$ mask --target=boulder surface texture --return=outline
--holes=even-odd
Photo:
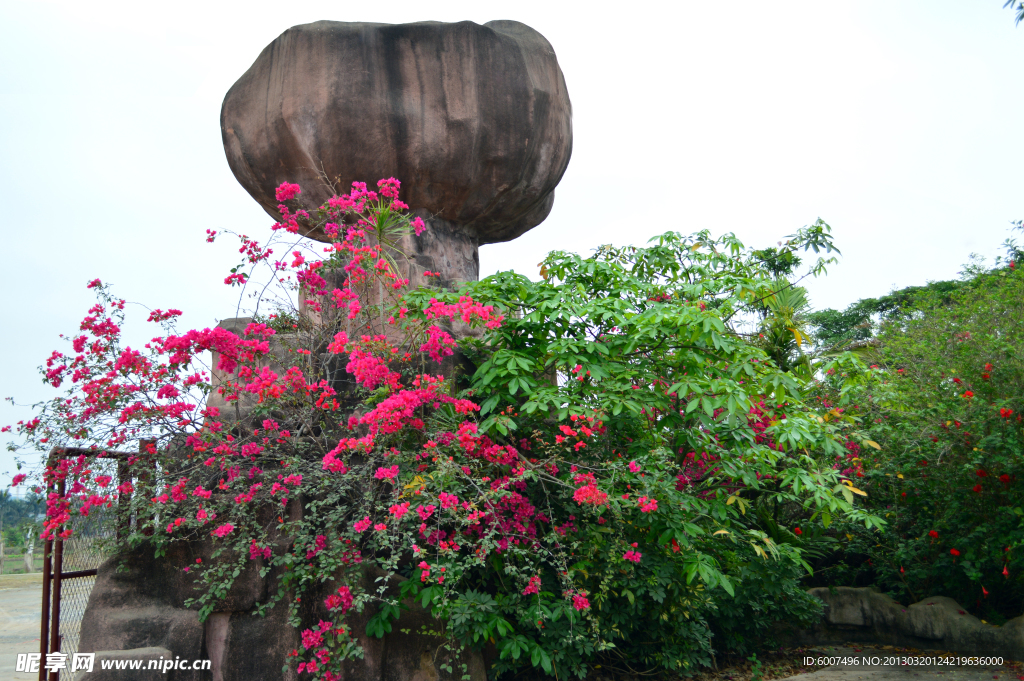
[[[540,223],[552,209],[554,191],[568,164],[572,146],[571,107],[563,76],[550,43],[532,28],[514,21],[493,21],[486,24],[425,22],[397,25],[324,21],[291,27],[269,45],[226,95],[221,112],[222,136],[229,164],[238,181],[274,218],[278,216],[275,188],[287,180],[303,186],[298,199],[304,209],[316,208],[334,194],[347,193],[353,181],[372,183],[391,176],[402,181],[401,199],[428,222],[435,238],[465,242],[469,252],[455,254],[454,261],[476,258],[476,245],[512,240]],[[471,262],[434,262],[434,268],[457,279],[477,278]],[[319,230],[309,232],[310,238],[327,240]]]
[[[885,644],[955,652],[967,655],[992,655],[1014,660],[1024,659],[1024,616],[1013,619],[998,627],[983,622],[967,612],[952,599],[945,597],[931,597],[905,607],[873,588],[838,587],[832,590],[823,587],[811,589],[809,593],[823,601],[826,606],[821,622],[811,630],[788,632],[795,643],[816,644],[853,642]]]
[[[295,660],[288,656],[289,651],[301,648],[299,632],[288,623],[287,603],[277,603],[263,618],[254,614],[255,607],[270,600],[282,571],[276,568],[263,578],[255,561],[248,565],[219,604],[217,611],[201,623],[196,607],[186,607],[186,599],[200,595],[202,589],[181,567],[194,564],[198,557],[210,562],[214,547],[210,542],[178,543],[163,558],[153,558],[153,548],[146,544],[102,564],[83,619],[80,651],[98,653],[94,673],[85,673],[84,679],[131,681],[162,678],[168,681],[296,681]],[[438,627],[430,613],[411,600],[390,633],[378,639],[366,634],[366,624],[377,611],[374,605],[347,614],[343,625],[351,628],[365,654],[344,663],[341,681],[451,681],[468,676],[471,681],[487,681],[484,657],[480,651],[465,651],[460,658],[450,654],[439,637],[421,632]],[[330,581],[314,592],[306,594],[298,615],[308,625],[332,617],[321,604],[337,584]],[[210,660],[209,671],[186,668],[157,672],[147,669],[149,659],[172,660]],[[99,670],[101,659],[145,659],[142,670]],[[384,573],[367,565],[361,577],[363,590],[374,591]],[[402,577],[391,577],[389,595],[398,597]],[[290,512],[301,513],[301,507],[293,502]]]

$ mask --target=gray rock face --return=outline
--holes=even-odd
[[[304,188],[298,199],[307,210],[318,206],[335,193],[347,193],[353,181],[371,182],[392,176],[402,181],[402,198],[418,216],[443,220],[439,232],[454,229],[474,246],[470,255],[456,253],[458,261],[471,261],[477,245],[511,240],[540,223],[552,208],[555,188],[567,167],[572,147],[571,104],[553,49],[543,36],[522,23],[496,20],[486,24],[429,22],[395,25],[323,21],[291,28],[270,44],[226,95],[221,112],[222,135],[229,164],[239,182],[273,216],[278,216],[275,188],[285,181],[298,183]],[[443,260],[437,249],[421,244],[421,250]],[[465,279],[466,262],[454,266]],[[308,236],[326,241],[324,233],[312,232]],[[447,275],[443,262],[433,266]]]
[[[74,681],[137,681],[151,678],[158,673],[162,673],[169,679],[187,678],[178,674],[178,670],[169,669],[165,672],[161,671],[165,660],[175,661],[175,656],[169,649],[158,647],[147,647],[135,649],[96,651],[93,671],[83,670],[76,673]],[[115,666],[120,662],[125,665],[125,669],[102,669],[105,661]],[[138,670],[128,669],[133,661],[142,660],[142,668]],[[151,663],[155,665],[153,670],[148,668]]]
[[[167,556],[154,560],[151,547],[143,545],[129,554],[110,559],[102,565],[83,620],[80,652],[97,652],[97,666],[100,659],[156,659],[211,660],[210,671],[173,669],[163,674],[172,681],[261,681],[297,679],[289,651],[301,647],[299,632],[288,623],[286,603],[279,603],[263,617],[253,616],[254,607],[270,598],[270,582],[277,574],[260,577],[255,563],[246,569],[212,615],[200,623],[196,610],[184,607],[185,600],[198,595],[195,584],[183,567],[194,564],[197,557],[209,561],[213,546],[208,542],[175,544]],[[349,612],[342,623],[351,629],[364,651],[364,656],[344,663],[344,681],[451,681],[468,674],[472,681],[486,681],[485,659],[480,651],[465,651],[460,659],[453,659],[443,646],[441,638],[420,632],[439,628],[429,612],[411,600],[390,633],[379,639],[366,635],[366,624],[377,611],[370,606],[361,613]],[[336,587],[329,582],[317,592],[306,594],[300,614],[307,626],[332,617],[322,606],[323,600]],[[362,588],[373,592],[383,572],[367,566],[362,575]],[[117,679],[152,678],[153,670],[134,672],[118,671]],[[389,584],[389,595],[397,596],[402,578],[394,576]],[[441,667],[449,663],[456,672],[452,675]],[[282,666],[292,663],[288,673],[282,673]],[[113,671],[97,677],[105,680]],[[301,512],[297,505],[291,511]]]
[[[790,638],[799,643],[810,644],[855,642],[910,646],[925,649],[938,649],[972,655],[994,655],[1017,660],[1024,659],[1024,616],[1016,618],[999,627],[990,625],[969,614],[952,599],[945,597],[931,597],[906,607],[872,588],[837,587],[833,592],[826,588],[814,588],[808,592],[826,603],[822,620],[813,630],[789,631]]]

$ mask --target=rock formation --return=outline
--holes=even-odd
[[[429,226],[421,236],[409,235],[400,246],[409,258],[403,265],[413,286],[423,282],[422,271],[440,272],[442,284],[478,278],[478,245],[510,240],[539,224],[551,210],[555,188],[567,166],[571,151],[571,106],[553,50],[541,35],[517,21],[495,21],[482,26],[472,23],[354,24],[325,21],[291,28],[270,44],[226,95],[221,116],[224,145],[232,171],[243,186],[273,217],[278,218],[274,189],[286,180],[304,188],[298,198],[305,209],[316,208],[333,194],[346,193],[353,182],[395,177],[403,182],[401,197]],[[201,623],[195,606],[185,607],[197,588],[185,571],[198,557],[211,560],[209,542],[180,543],[158,560],[147,544],[109,560],[101,568],[82,623],[81,652],[98,651],[98,658],[169,659],[175,657],[212,660],[210,672],[172,670],[167,679],[259,680],[296,678],[293,671],[282,672],[288,651],[298,646],[298,633],[287,621],[285,605],[280,604],[261,619],[252,610],[269,599],[275,573],[261,578],[255,565],[247,567],[211,616]],[[347,619],[366,655],[345,665],[344,680],[440,681],[454,676],[444,669],[450,663],[461,677],[460,664],[447,658],[438,638],[419,632],[433,624],[430,613],[411,602],[391,633],[377,640],[364,634],[372,607]],[[466,651],[462,660],[472,681],[487,678],[482,652]],[[316,610],[324,593],[304,600],[302,618],[313,623],[327,614]],[[117,679],[150,678],[152,672],[118,672]],[[366,567],[364,588],[372,589],[379,575]],[[248,320],[232,319],[221,325],[236,331]],[[272,365],[284,351],[275,345],[267,361]],[[304,514],[304,506],[294,499],[290,514]],[[239,405],[236,416],[243,417],[252,400]],[[326,240],[326,234],[311,232],[308,237]],[[288,539],[281,537],[281,550],[289,550]],[[397,576],[388,586],[396,596]],[[227,378],[218,371],[215,384]]]
[[[394,25],[323,21],[291,28],[271,43],[227,93],[220,118],[228,162],[238,181],[276,219],[278,215],[274,189],[285,181],[301,184],[300,202],[306,210],[317,207],[333,194],[347,192],[354,180],[370,183],[391,176],[403,182],[401,197],[430,227],[421,237],[410,237],[403,248],[416,262],[411,279],[417,285],[416,269],[442,272],[442,280],[464,281],[478,278],[478,245],[512,240],[540,223],[552,209],[555,188],[568,165],[572,146],[571,105],[553,49],[543,36],[521,23],[510,21],[444,23],[434,22]],[[325,241],[326,235],[313,231],[308,236]]]
[[[833,644],[851,642],[908,646],[923,649],[935,649],[970,655],[993,655],[1018,660],[1024,658],[1024,616],[1010,620],[1000,627],[988,625],[967,612],[952,599],[945,597],[931,597],[905,607],[873,588],[838,587],[832,590],[822,587],[810,589],[809,593],[823,601],[826,607],[820,622],[811,630],[793,630],[779,632],[793,643],[806,644]]]

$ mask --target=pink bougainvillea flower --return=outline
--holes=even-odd
[[[538,594],[541,583],[541,578],[536,575],[530,578],[528,586],[522,591],[523,595]]]
[[[594,484],[589,484],[582,487],[578,488],[574,494],[574,499],[579,505],[588,504],[598,506],[606,503],[608,496],[606,492],[602,491]]]
[[[645,496],[638,499],[638,504],[642,512],[649,513],[658,509],[657,500],[653,498],[649,499]]]
[[[230,523],[227,523],[215,529],[211,534],[220,538],[224,537],[231,533],[234,529],[234,525]]]
[[[276,189],[275,196],[277,201],[287,201],[293,199],[297,194],[301,193],[301,189],[299,185],[286,182],[284,182]]]
[[[375,473],[374,478],[381,480],[383,479],[392,480],[398,476],[399,468],[396,464],[390,467],[379,467]]]

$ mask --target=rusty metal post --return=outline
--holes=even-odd
[[[40,651],[41,657],[38,681],[45,681],[46,675],[44,664],[48,651],[51,598],[51,591],[50,586],[52,554],[52,541],[48,540],[44,543],[43,578],[40,641]]]
[[[43,579],[40,636],[40,652],[41,656],[38,681],[46,681],[46,675],[45,666],[46,656],[50,651],[48,646],[50,637],[51,609],[51,582],[53,571],[52,567],[53,555],[53,542],[51,538],[44,542],[43,553]],[[57,448],[53,448],[48,455],[46,468],[51,470],[57,455],[61,450]],[[45,488],[48,494],[54,490],[52,478],[45,481]]]
[[[52,611],[50,627],[50,653],[59,652],[61,647],[60,618],[61,591],[63,564],[63,547],[64,543],[61,537],[64,527],[60,526],[54,530],[55,534],[54,544],[52,576],[53,583],[52,592]],[[58,486],[58,493],[62,499],[65,492],[65,481],[61,480]],[[49,681],[59,681],[59,671],[52,671],[49,675]]]
[[[52,616],[50,628],[50,653],[60,652],[61,644],[60,622],[61,600],[62,567],[63,557],[63,540],[59,539],[55,542],[53,577],[53,595]],[[51,671],[49,675],[49,681],[58,681],[59,671]]]

